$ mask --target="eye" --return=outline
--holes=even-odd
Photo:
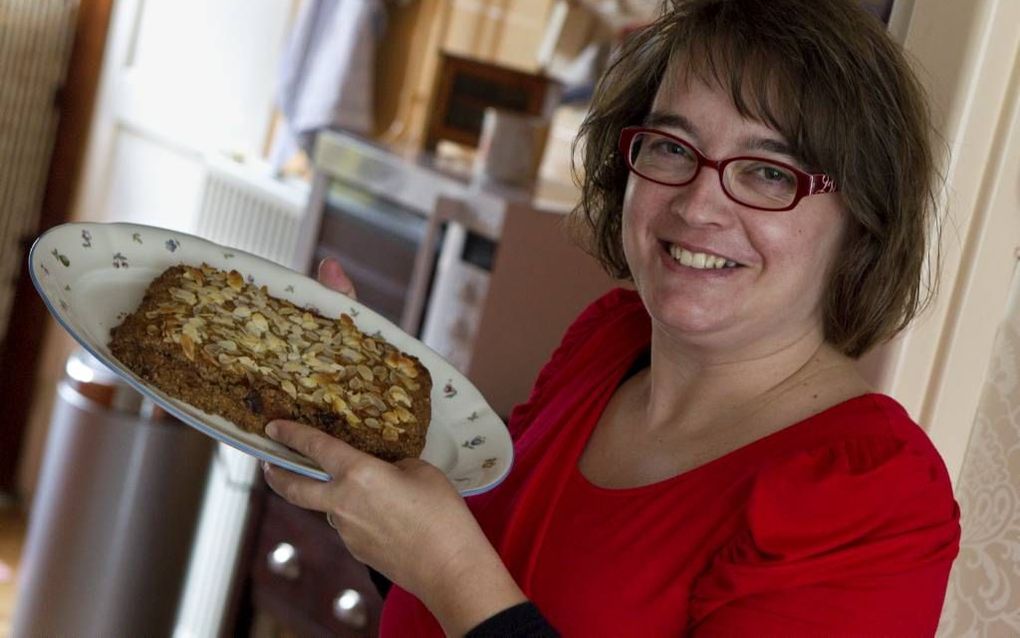
[[[791,187],[796,185],[796,178],[790,171],[774,165],[766,164],[757,164],[751,168],[750,173],[758,180],[765,184],[777,186]]]
[[[671,139],[659,137],[652,140],[650,147],[650,151],[657,155],[678,157],[681,158],[687,158],[691,157],[690,151],[683,145]]]
[[[759,174],[762,179],[772,182],[778,182],[791,183],[793,180],[790,174],[778,168],[771,166],[764,166],[759,169]]]

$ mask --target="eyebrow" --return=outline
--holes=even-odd
[[[643,121],[643,126],[651,128],[664,127],[681,129],[690,134],[698,141],[700,137],[696,126],[687,118],[682,115],[674,113],[656,112],[652,111]],[[740,146],[750,151],[765,151],[785,155],[792,159],[796,158],[791,148],[786,142],[773,138],[757,137],[751,136],[741,140]]]
[[[782,154],[793,158],[794,155],[789,145],[782,141],[772,138],[750,137],[742,140],[742,145],[749,150],[758,150]]]
[[[697,127],[687,118],[679,114],[671,113],[657,112],[653,111],[644,118],[643,126],[651,128],[663,127],[678,128],[682,129],[689,133],[695,138],[699,137]]]

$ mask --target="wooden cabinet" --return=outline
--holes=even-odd
[[[384,142],[405,147],[417,147],[424,138],[428,115],[427,111],[439,69],[440,54],[444,52],[529,73],[540,71],[540,54],[555,0],[418,0],[414,2],[393,5],[388,16],[386,45],[380,47],[376,64],[376,88],[374,96],[376,108],[376,135]]]
[[[445,52],[516,69],[526,72],[539,71],[539,54],[549,23],[548,19],[555,0],[452,0],[450,18],[442,46]]]
[[[336,532],[326,522],[324,515],[292,506],[266,488],[256,497],[262,499],[261,507],[253,508],[259,514],[255,522],[255,539],[248,559],[246,592],[242,607],[250,611],[252,619],[250,635],[260,637],[283,636],[352,638],[377,635],[382,601],[364,566],[350,555]]]

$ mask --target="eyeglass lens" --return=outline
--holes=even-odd
[[[763,208],[784,208],[795,200],[798,188],[797,176],[787,168],[763,159],[738,159],[726,163],[723,169],[722,180],[724,190],[729,197],[742,204]],[[680,186],[688,183],[695,177],[699,164],[699,156],[692,147],[675,138],[651,132],[642,132],[635,135],[631,143],[629,162],[633,170],[641,176],[664,184]]]

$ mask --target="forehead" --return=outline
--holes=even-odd
[[[690,74],[680,77],[664,78],[655,94],[645,124],[651,126],[675,127],[684,130],[702,142],[708,142],[710,138],[717,141],[738,137],[743,140],[764,138],[785,141],[784,134],[759,118],[751,117],[749,113],[741,111],[728,91],[716,81],[707,82]]]
[[[691,99],[696,92],[699,98],[705,97],[702,88],[712,93],[717,108],[725,108],[728,114],[734,111],[741,119],[758,124],[784,137],[798,129],[797,120],[801,112],[800,93],[795,88],[798,84],[788,73],[784,62],[764,51],[746,51],[740,56],[728,40],[691,42],[672,52],[652,102],[651,109],[656,110]]]

